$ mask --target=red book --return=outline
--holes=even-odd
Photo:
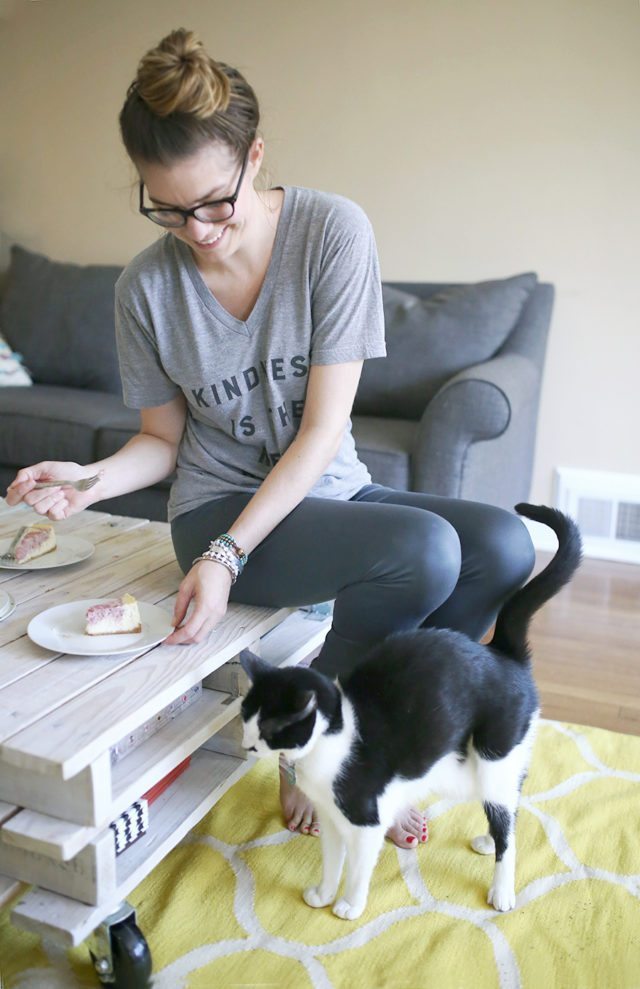
[[[188,768],[191,760],[191,756],[189,756],[175,767],[145,793],[142,796],[150,805],[165,791],[170,784]]]

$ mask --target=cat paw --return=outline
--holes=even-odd
[[[497,910],[501,912],[512,910],[516,904],[516,895],[513,887],[501,886],[495,883],[489,890],[487,900],[488,904],[493,906]]]
[[[480,854],[487,855],[495,853],[495,843],[491,835],[485,834],[472,839],[471,846],[474,851]]]
[[[317,908],[325,907],[331,903],[332,903],[335,894],[327,896],[322,894],[321,887],[317,886],[308,888],[303,891],[303,899],[310,907]]]
[[[361,916],[364,909],[364,905],[360,907],[352,906],[346,899],[340,899],[335,904],[333,908],[333,913],[339,918],[347,920],[354,920]]]

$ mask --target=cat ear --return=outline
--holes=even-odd
[[[314,690],[306,690],[300,692],[296,713],[290,723],[294,723],[303,720],[317,709],[317,696]]]
[[[274,669],[271,665],[257,656],[248,649],[244,649],[239,654],[239,659],[243,669],[247,675],[249,679],[253,682],[259,674]]]
[[[259,722],[260,730],[264,737],[269,737],[303,720],[313,713],[317,708],[317,697],[314,691],[300,691],[297,701],[296,710],[289,714],[277,717],[269,718]]]

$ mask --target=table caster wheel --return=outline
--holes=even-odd
[[[89,950],[94,966],[102,985],[116,989],[148,989],[151,985],[150,979],[152,967],[151,955],[146,941],[135,921],[135,912],[130,908],[122,909],[105,920],[96,934],[96,952]]]
[[[146,940],[135,922],[131,921],[125,921],[110,928],[113,974],[113,989],[146,989],[150,984],[151,966],[151,956]]]

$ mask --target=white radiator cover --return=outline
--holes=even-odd
[[[578,522],[583,539],[585,556],[629,563],[640,564],[640,475],[570,468],[557,468],[554,475],[554,491],[553,504]],[[557,546],[557,539],[546,526],[525,520],[537,550],[554,550]]]

